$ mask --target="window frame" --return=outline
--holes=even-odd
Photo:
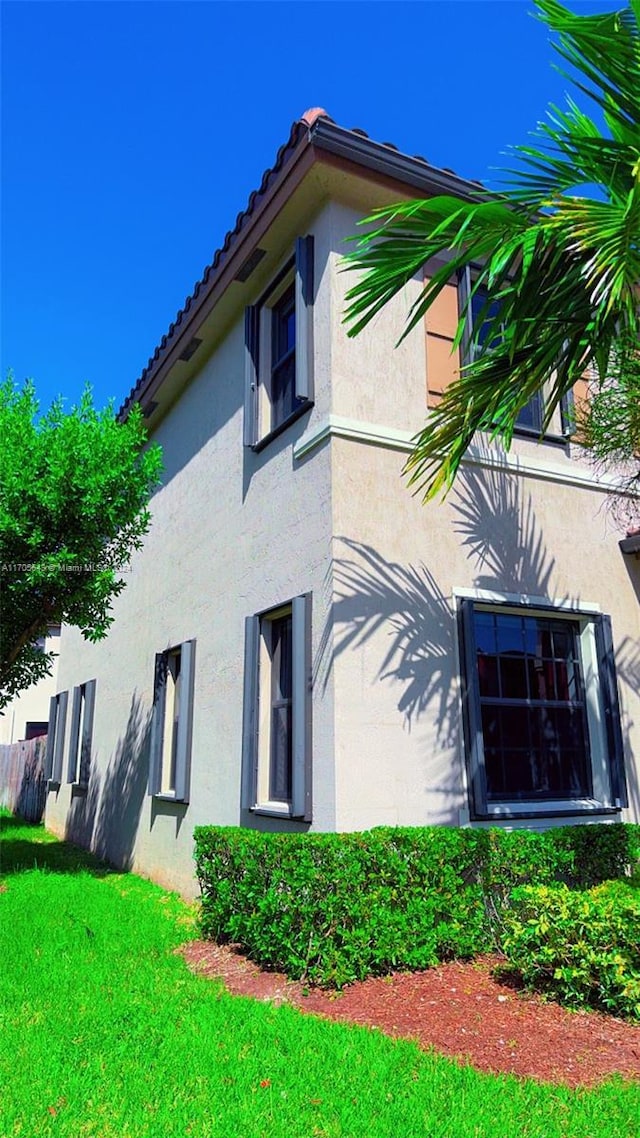
[[[59,790],[62,782],[64,745],[66,728],[66,720],[68,700],[68,689],[53,695],[50,699],[49,721],[45,759],[45,772],[48,790]]]
[[[563,606],[502,596],[465,596],[457,596],[457,611],[464,746],[471,819],[485,822],[515,819],[542,820],[552,818],[618,814],[628,803],[614,653],[610,618],[605,614],[582,607]],[[478,675],[474,617],[476,611],[538,616],[549,619],[572,620],[580,625],[580,656],[587,708],[586,740],[587,760],[591,767],[591,776],[604,792],[597,796],[549,799],[519,799],[491,802],[488,796]]]
[[[155,656],[153,706],[151,716],[148,794],[155,799],[185,804],[189,803],[195,679],[195,652],[196,640],[192,639],[169,647]],[[172,722],[177,722],[177,732],[167,749],[167,678],[170,673],[170,660],[179,656],[180,664],[177,710],[174,703]],[[173,786],[167,785],[166,772],[167,760],[174,769]]]
[[[288,260],[256,303],[245,309],[245,380],[244,445],[258,453],[313,406],[313,314],[314,292],[314,239],[312,235],[296,238],[294,256]],[[273,416],[274,404],[272,393],[273,372],[277,369],[272,363],[274,346],[274,312],[292,287],[294,296],[295,344],[290,354],[294,356],[292,410],[282,418],[275,421]]]
[[[68,753],[67,780],[74,788],[87,789],[90,772],[96,685],[96,680],[94,679],[75,686],[73,690]]]
[[[516,422],[514,426],[514,436],[535,439],[566,446],[570,437],[567,429],[569,405],[564,397],[560,405],[561,432],[550,430],[543,431],[545,408],[544,392],[538,391],[532,399],[520,410],[519,415],[532,404],[535,409],[535,418],[538,425],[532,425]],[[460,358],[462,367],[472,362],[477,356],[477,348],[474,352],[471,334],[472,322],[472,300],[471,295],[474,289],[474,273],[478,273],[478,266],[468,265],[459,271],[457,285],[459,312],[462,313],[467,305],[465,328],[460,347]]]
[[[312,692],[311,661],[311,594],[307,593],[248,617],[245,622],[245,651],[242,784],[241,803],[243,809],[253,814],[308,822],[312,821],[311,770],[312,748],[311,732]],[[273,679],[270,637],[274,623],[291,614],[291,799],[275,799],[270,796],[273,782]]]

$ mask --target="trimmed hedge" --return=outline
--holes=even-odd
[[[354,980],[400,968],[418,970],[452,957],[468,958],[499,946],[503,909],[514,887],[562,881],[576,888],[622,875],[638,859],[640,827],[619,824],[553,829],[543,833],[444,827],[410,828],[379,828],[363,833],[331,834],[274,834],[236,828],[198,827],[195,832],[195,858],[202,895],[201,924],[203,934],[220,942],[236,942],[256,963],[320,984],[339,987]]]
[[[640,1021],[640,892],[628,882],[611,881],[586,891],[571,891],[564,885],[522,887],[514,891],[509,909],[505,911],[501,946],[511,966],[529,988],[549,994],[567,1006],[578,1008],[588,1007]]]

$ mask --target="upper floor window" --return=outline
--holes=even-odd
[[[470,295],[471,299],[470,309],[468,313],[467,334],[464,344],[464,362],[469,363],[478,358],[487,343],[487,333],[489,325],[499,313],[499,305],[495,301],[487,306],[487,293],[484,287],[474,287],[472,268],[468,267],[461,273],[459,289],[460,293],[460,308],[466,301],[466,297]],[[518,431],[539,435],[542,429],[544,410],[544,403],[542,393],[538,391],[519,412],[514,425]],[[471,334],[472,327],[478,330],[474,339]],[[478,321],[483,318],[483,321],[478,328]]]
[[[260,449],[313,404],[313,236],[297,238],[294,258],[284,266],[257,304],[248,307],[245,316],[245,357],[246,361],[244,442],[249,447]]]
[[[296,367],[296,335],[295,286],[291,283],[271,310],[270,363],[271,413],[271,430],[275,429],[292,415],[301,399],[296,395],[295,375]]]

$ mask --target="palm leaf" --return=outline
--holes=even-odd
[[[434,257],[441,263],[409,310],[402,338],[418,324],[446,284],[468,265],[474,264],[475,290],[486,290],[486,302],[472,311],[473,290],[461,311],[454,346],[459,346],[470,327],[472,344],[484,339],[484,352],[463,368],[418,436],[407,466],[410,483],[428,497],[449,487],[477,430],[510,443],[519,410],[545,387],[545,427],[561,399],[592,365],[604,381],[609,361],[640,339],[637,290],[640,268],[640,0],[633,0],[622,12],[579,16],[555,0],[537,0],[539,15],[557,36],[556,50],[573,71],[573,84],[600,108],[604,129],[569,98],[565,110],[553,107],[528,144],[514,150],[518,163],[502,193],[472,192],[466,200],[448,196],[400,204],[376,211],[361,224],[367,228],[345,260],[345,268],[359,270],[359,279],[348,292],[345,316],[349,335],[355,335]],[[594,197],[574,192],[586,184],[598,187]]]

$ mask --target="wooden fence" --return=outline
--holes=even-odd
[[[0,804],[29,822],[40,822],[43,818],[46,796],[46,780],[44,768],[47,736],[41,736],[31,740],[4,745],[0,745]]]

